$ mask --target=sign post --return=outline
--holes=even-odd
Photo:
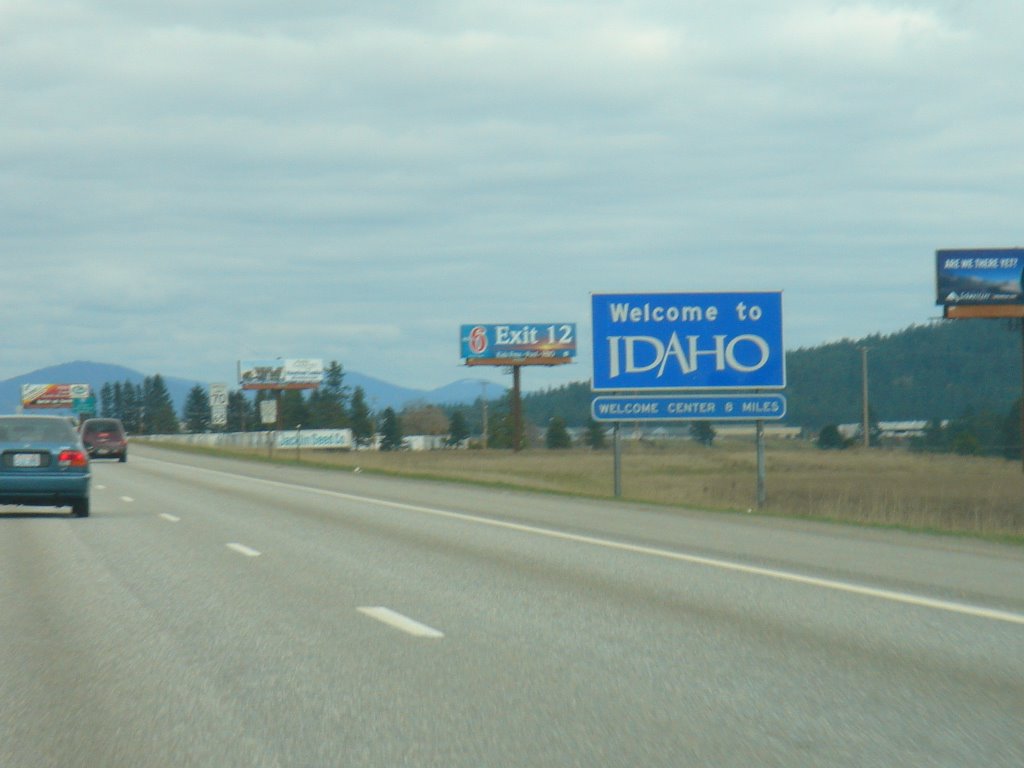
[[[759,510],[763,509],[766,502],[766,463],[764,433],[764,420],[755,421],[756,439],[757,475],[756,498],[757,506]]]
[[[599,393],[633,391],[633,395],[596,396],[591,405],[594,420],[615,422],[615,496],[621,495],[621,453],[618,443],[620,421],[682,421],[705,420],[755,421],[758,457],[757,507],[765,505],[764,419],[782,419],[787,409],[782,394],[748,394],[755,390],[785,389],[785,356],[782,338],[782,297],[780,292],[592,294],[593,362],[592,390]]]

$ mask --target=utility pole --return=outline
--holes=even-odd
[[[863,447],[868,448],[870,444],[869,425],[869,397],[868,374],[868,347],[861,347],[862,359],[862,401],[863,405],[862,420],[862,429]]]

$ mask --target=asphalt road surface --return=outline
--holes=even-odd
[[[963,539],[663,509],[214,459],[135,445],[127,464],[94,462],[93,517],[80,521],[49,511],[0,508],[0,761],[2,768],[188,766],[719,766],[1008,766],[1024,766],[1024,550]]]

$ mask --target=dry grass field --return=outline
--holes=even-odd
[[[767,446],[767,504],[762,514],[812,518],[967,534],[1024,541],[1024,475],[1020,463],[991,458],[915,454],[899,449],[851,449],[844,451],[822,451],[807,442],[769,440]],[[361,452],[347,453],[302,452],[303,463],[427,478],[452,480],[605,498],[613,496],[613,459],[611,451],[533,449],[516,454],[506,451]],[[623,451],[623,498],[630,500],[682,507],[743,512],[756,506],[756,453],[751,440],[722,439],[709,449],[687,441],[648,445],[625,443]],[[294,462],[294,452],[277,451],[274,459]]]

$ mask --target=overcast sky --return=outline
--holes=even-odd
[[[785,345],[790,349],[903,328],[935,318],[934,251],[939,248],[1024,245],[1024,4],[1020,0],[873,2],[811,0],[465,1],[71,0],[0,0],[0,379],[76,359],[127,365],[142,372],[232,382],[238,358],[319,357],[403,385],[430,389],[467,376],[508,383],[499,370],[461,367],[457,331],[462,323],[578,322],[582,333],[578,365],[526,372],[526,389],[590,378],[589,293],[623,291],[784,291]]]

